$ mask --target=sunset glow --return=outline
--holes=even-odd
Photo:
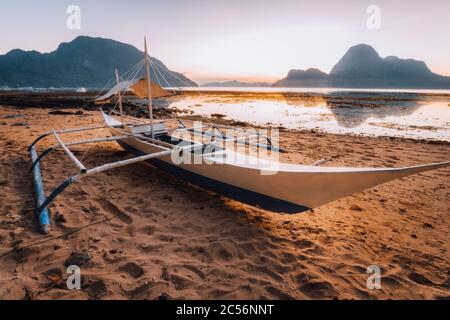
[[[419,1],[375,1],[381,12],[381,29],[370,30],[366,24],[368,17],[367,8],[373,1],[325,1],[320,4],[296,0],[268,1],[160,1],[128,1],[126,5],[121,1],[62,1],[17,1],[3,0],[0,15],[1,30],[14,30],[14,33],[3,34],[0,46],[0,55],[16,48],[48,52],[54,50],[60,42],[69,41],[79,35],[106,37],[128,43],[142,49],[142,39],[145,34],[149,37],[151,54],[165,62],[170,68],[182,72],[197,82],[235,79],[247,81],[274,81],[285,76],[290,69],[318,68],[328,73],[350,46],[360,43],[366,43],[372,46],[383,56],[393,55],[425,61],[433,72],[450,76],[450,41],[448,41],[450,2],[445,0]],[[66,28],[66,7],[76,3],[81,9],[81,30],[70,30]]]

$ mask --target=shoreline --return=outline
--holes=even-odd
[[[391,136],[360,134],[343,133],[341,134],[327,132],[321,129],[311,129],[305,128],[291,129],[276,125],[272,126],[268,124],[264,125],[253,124],[249,122],[213,117],[208,117],[200,115],[184,115],[176,117],[182,120],[201,121],[207,119],[218,124],[240,127],[243,128],[247,127],[259,129],[268,129],[272,128],[277,129],[281,132],[299,134],[304,133],[311,134],[315,134],[319,136],[328,135],[338,137],[342,136],[349,137],[386,140],[402,142],[419,143],[450,146],[450,141],[429,139],[420,139],[395,136]],[[83,108],[70,108],[72,107],[63,108],[64,111],[57,111],[60,108],[50,107],[39,107],[39,109],[46,110],[51,110],[48,112],[55,112],[55,114],[66,115],[77,115],[76,112],[83,112]],[[35,109],[35,107],[27,107],[19,108],[15,106],[10,106],[0,105],[0,108],[5,108],[13,111],[18,110]],[[156,111],[154,115],[157,117],[161,116],[162,120],[167,114]],[[4,122],[0,121],[0,127]],[[71,111],[65,111],[67,109],[71,109]],[[178,110],[178,112],[182,112],[182,110]]]
[[[342,136],[361,138],[375,139],[388,140],[402,142],[421,143],[450,146],[450,141],[433,139],[418,139],[405,137],[395,136],[390,136],[362,134],[343,133],[341,134],[327,132],[321,128],[313,129],[304,128],[292,129],[286,128],[282,126],[261,125],[253,124],[248,122],[214,117],[207,117],[200,115],[184,115],[176,117],[181,119],[203,121],[201,120],[205,118],[218,124],[230,125],[231,126],[246,127],[266,129],[271,128],[279,129],[280,132],[295,133],[299,134],[304,133],[322,135],[328,135],[337,137]]]
[[[377,95],[382,94],[413,94],[427,96],[437,96],[450,97],[450,89],[421,89],[399,88],[392,89],[388,88],[342,88],[298,87],[205,87],[199,86],[197,87],[175,87],[169,88],[180,94],[186,93],[189,94],[195,92],[210,94],[233,93],[273,94],[281,94],[306,95],[311,94],[315,95],[344,94],[373,94]],[[0,95],[5,94],[13,94],[17,93],[24,94],[50,94],[73,95],[95,95],[104,90],[98,88],[82,88],[83,90],[79,91],[80,88],[32,88],[28,89],[20,88],[0,88]]]
[[[175,108],[167,110],[169,113],[162,112],[155,108],[155,117],[166,117],[170,114],[175,114],[179,119],[195,120],[200,121],[203,119],[207,119],[216,123],[234,126],[242,127],[263,128],[261,129],[274,128],[278,129],[282,132],[313,133],[338,136],[347,136],[362,137],[378,139],[385,139],[404,142],[408,141],[413,142],[435,144],[450,145],[450,141],[428,138],[413,138],[397,136],[382,135],[353,133],[332,133],[320,128],[309,129],[307,128],[287,128],[280,125],[276,125],[270,124],[260,125],[249,122],[230,119],[224,119],[220,117],[197,115],[179,115],[187,110]],[[58,113],[64,114],[66,109],[77,109],[72,113],[83,111],[91,111],[100,106],[93,107],[85,103],[86,100],[83,99],[80,107],[80,100],[70,98],[70,100],[62,99],[56,102],[51,102],[45,101],[38,103],[33,99],[28,100],[23,107],[24,97],[11,105],[1,104],[2,98],[0,93],[0,107],[9,108],[12,110],[21,110],[32,109],[38,107],[44,110],[52,110]],[[132,104],[123,105],[129,110],[133,108],[142,108]],[[142,114],[136,114],[137,116],[142,117]],[[17,104],[22,104],[22,106],[14,105]]]
[[[244,98],[253,98],[266,99],[272,96],[276,98],[282,96],[286,99],[293,98],[326,98],[331,100],[336,99],[337,101],[350,98],[355,101],[374,100],[394,102],[409,101],[416,101],[422,98],[444,99],[446,100],[450,98],[450,93],[432,93],[396,92],[344,91],[327,93],[323,92],[274,92],[270,91],[266,92],[253,91],[213,90],[198,91],[194,90],[175,90],[176,96],[231,95]],[[99,94],[98,90],[83,92],[67,91],[69,90],[39,92],[15,90],[0,91],[0,105],[8,105],[21,107],[24,104],[34,107],[51,107],[58,103],[62,108],[78,107],[75,102],[83,101],[89,108],[95,105],[86,103]],[[125,95],[132,97],[134,96],[128,93]],[[367,97],[367,95],[372,95],[372,97]],[[395,95],[400,95],[400,97],[395,97]]]

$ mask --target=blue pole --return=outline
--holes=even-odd
[[[36,207],[38,208],[44,203],[46,199],[45,192],[43,186],[42,178],[40,168],[40,164],[38,161],[33,168],[33,176],[35,193],[36,201]],[[47,207],[46,207],[37,215],[40,231],[45,234],[48,234],[50,230],[50,218],[49,213]],[[30,149],[31,159],[34,164],[38,157],[34,144]]]

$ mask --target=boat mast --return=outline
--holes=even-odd
[[[148,53],[146,37],[144,37],[145,53],[145,60],[147,77],[147,81],[148,101],[148,108],[150,121],[152,138],[154,138],[153,121],[153,110],[152,106],[151,89],[150,68],[150,63]]]
[[[119,87],[119,90],[117,94],[118,101],[119,105],[121,120],[123,127],[124,125],[123,113],[122,98],[121,93]],[[115,73],[117,85],[119,86],[120,84],[120,80],[119,76],[118,71],[119,70],[115,69]]]

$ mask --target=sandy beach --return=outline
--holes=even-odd
[[[442,169],[397,180],[297,215],[276,214],[245,205],[195,188],[146,164],[133,165],[88,178],[83,183],[71,186],[52,206],[52,232],[47,237],[39,234],[33,211],[35,206],[29,155],[26,148],[39,134],[54,128],[67,128],[101,124],[100,112],[77,109],[63,109],[68,114],[49,114],[49,108],[25,108],[0,106],[0,299],[450,299],[450,216],[449,169]],[[399,138],[383,138],[328,134],[315,131],[299,131],[286,129],[281,132],[281,146],[290,152],[282,156],[285,161],[308,164],[323,158],[334,157],[325,165],[374,166],[404,166],[449,160],[449,143],[430,143]],[[62,151],[51,153],[43,164],[43,174],[47,193],[76,171]],[[123,159],[125,152],[113,142],[96,146],[78,146],[73,148],[88,166]],[[82,290],[67,290],[66,285],[66,267],[74,258],[82,265]],[[382,270],[381,290],[367,289],[367,268],[377,264]],[[40,150],[53,144],[50,139],[40,144]],[[85,138],[82,133],[72,138]]]

